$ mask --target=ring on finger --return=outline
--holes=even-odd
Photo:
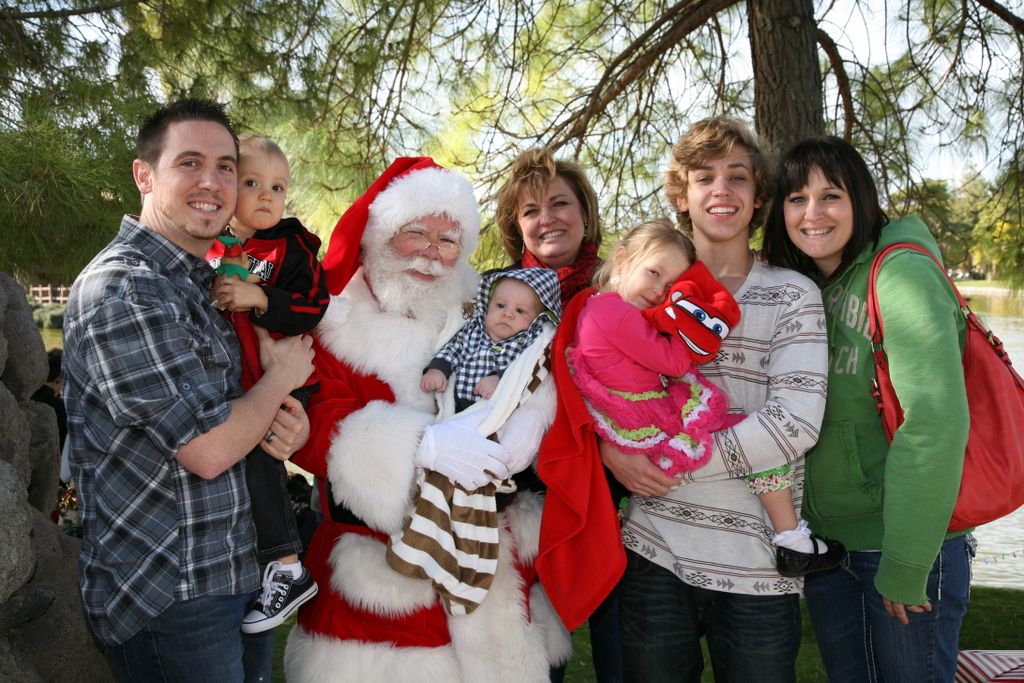
[[[275,432],[271,430],[265,437],[265,439],[264,439],[268,444],[272,442],[276,439],[277,436]]]

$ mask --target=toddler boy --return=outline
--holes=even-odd
[[[254,326],[263,327],[275,337],[300,335],[308,332],[319,323],[330,301],[323,272],[317,256],[321,241],[295,218],[283,218],[289,177],[289,162],[280,148],[272,141],[262,136],[244,135],[239,138],[238,196],[235,214],[223,237],[214,243],[206,258],[218,271],[213,292],[216,304],[235,327],[242,353],[242,384],[247,389],[262,376],[258,340]],[[257,559],[265,568],[261,592],[243,621],[242,632],[257,633],[276,627],[301,605],[316,595],[317,587],[298,557],[303,549],[288,491],[286,466],[257,447],[246,458],[246,478],[257,536]],[[305,405],[317,385],[315,376],[291,394]],[[270,444],[276,436],[272,429],[263,439]]]

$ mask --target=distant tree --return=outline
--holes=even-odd
[[[970,249],[974,222],[962,222],[954,210],[955,196],[950,190],[945,180],[923,180],[912,186],[907,192],[893,195],[890,210],[894,215],[917,214],[931,230],[941,248],[945,264],[951,268],[970,269]]]
[[[1024,215],[1021,210],[1021,196],[1024,185],[1019,165],[1016,170],[1006,172],[994,182],[998,190],[981,206],[973,232],[975,250],[989,267],[988,273],[992,278],[1006,281],[1017,289],[1024,288],[1024,241],[1021,234],[1021,227],[1024,223]]]

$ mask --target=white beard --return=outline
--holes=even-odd
[[[364,269],[372,291],[383,311],[394,314],[405,315],[424,321],[437,321],[441,326],[453,308],[462,304],[458,278],[454,276],[456,268],[446,268],[439,261],[418,257],[407,259],[396,257],[384,250],[375,254],[364,253]],[[436,276],[436,280],[424,281],[413,277],[406,271],[410,269]]]

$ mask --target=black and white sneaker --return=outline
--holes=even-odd
[[[302,574],[297,580],[287,571],[278,571],[282,563],[274,561],[269,563],[265,571],[261,591],[252,609],[243,619],[241,629],[243,633],[251,634],[258,633],[274,628],[282,623],[299,607],[317,594],[317,585],[308,571],[304,569]]]

